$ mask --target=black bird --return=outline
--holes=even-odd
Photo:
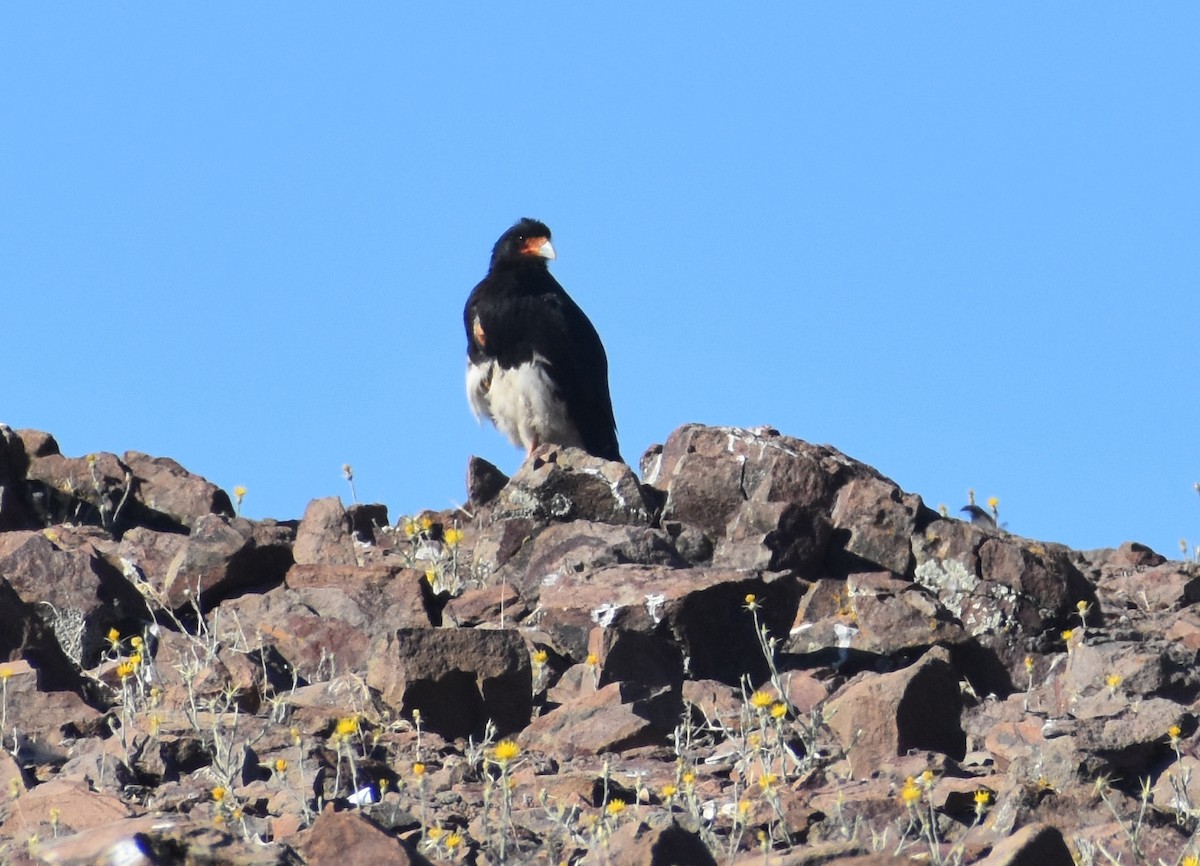
[[[528,217],[517,222],[500,237],[493,249],[488,274],[471,292],[464,310],[468,362],[466,378],[468,399],[476,417],[487,417],[510,441],[530,454],[541,444],[581,447],[594,456],[621,461],[608,383],[606,351],[593,325],[548,270],[548,261],[556,257],[548,226]]]

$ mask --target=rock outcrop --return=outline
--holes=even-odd
[[[133,452],[65,457],[48,433],[0,428],[0,766],[0,863],[325,863],[374,859],[400,863],[887,864],[1181,863],[1200,824],[1200,758],[1197,754],[1200,568],[1132,544],[1085,552],[942,516],[866,464],[772,430],[684,426],[642,456],[640,480],[629,467],[563,448],[541,448],[511,479],[474,457],[468,467],[469,510],[426,512],[389,522],[386,508],[314,499],[300,521],[250,521],[237,516],[228,495],[171,460]]]

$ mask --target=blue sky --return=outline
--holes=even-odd
[[[684,422],[770,426],[868,462],[934,506],[996,495],[1012,532],[1089,549],[1136,539],[1176,557],[1181,536],[1200,544],[1196,338],[1200,328],[1200,6],[1193,3],[815,4],[300,4],[7,4],[0,8],[0,286],[5,306],[0,422],[54,432],[66,454],[133,449],[171,457],[228,489],[244,484],[248,516],[298,518],[310,498],[349,494],[340,466],[353,464],[359,500],[385,502],[394,516],[462,501],[467,455],[480,454],[511,473],[522,456],[491,428],[475,425],[464,398],[461,307],[500,232],[522,215],[543,219],[555,232],[555,274],[589,314],[605,340],[623,453],[631,461]]]

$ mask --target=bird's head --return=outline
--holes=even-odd
[[[502,262],[514,262],[533,259],[549,260],[555,258],[555,252],[550,240],[551,234],[549,228],[543,223],[525,217],[507,230],[494,245],[491,261],[492,268]]]

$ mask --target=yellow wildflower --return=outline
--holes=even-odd
[[[346,737],[351,735],[358,731],[359,727],[359,723],[357,717],[347,717],[338,719],[335,730],[335,734],[340,737]]]
[[[928,770],[923,771],[920,777],[920,784],[925,787],[931,787],[935,780],[935,775],[932,770],[926,769]]]
[[[1066,629],[1061,632],[1061,637],[1063,641],[1069,644],[1073,636],[1073,629]]]
[[[749,813],[753,805],[747,800],[743,800],[738,803],[737,809],[740,817],[744,819]]]
[[[1112,673],[1106,677],[1105,682],[1110,691],[1114,691],[1121,685],[1123,678],[1120,674]]]
[[[622,813],[626,808],[626,804],[623,799],[615,798],[610,800],[605,808],[606,813],[611,817],[615,817]]]
[[[5,665],[0,668],[0,679],[4,680],[8,680],[13,674],[12,670],[9,666]]]
[[[908,777],[900,792],[900,798],[902,803],[906,806],[910,807],[914,806],[921,797],[921,791],[912,777]]]
[[[412,766],[413,775],[420,779],[426,773],[426,767],[424,763],[420,762],[415,762]]]
[[[220,786],[212,788],[211,793],[212,799],[217,802],[222,802],[224,799],[227,792],[225,787]]]
[[[454,547],[460,543],[463,537],[463,531],[454,527],[445,531],[444,536],[444,540],[447,546]]]
[[[787,706],[782,702],[777,702],[770,707],[770,715],[775,719],[781,719],[785,717],[787,713]]]
[[[986,789],[979,789],[974,794],[974,801],[977,807],[980,806],[986,806],[990,804],[992,800],[992,793]]]
[[[537,666],[544,666],[548,660],[548,652],[545,650],[539,650],[532,654],[532,658],[533,664]]]
[[[1024,665],[1026,669],[1027,673],[1031,674],[1034,666],[1034,661],[1032,656],[1026,656],[1024,660]]]
[[[1180,863],[1180,866],[1200,866],[1200,858],[1194,855],[1188,855],[1183,858]]]
[[[759,777],[758,782],[759,786],[765,791],[769,790],[778,780],[778,778],[776,774],[768,772]]]
[[[135,673],[137,665],[130,660],[126,660],[119,663],[116,668],[116,675],[122,680],[124,680]]]
[[[768,692],[763,690],[756,690],[750,697],[750,702],[753,707],[760,710],[766,709],[775,702],[775,696]]]
[[[448,851],[452,852],[462,844],[463,838],[459,833],[455,832],[450,834],[445,838],[444,845]]]
[[[107,638],[110,643],[114,645],[118,643],[120,639],[120,632],[114,627],[109,630],[107,634]]]
[[[598,664],[599,660],[598,656],[594,653],[589,653],[586,658],[586,665],[589,667],[594,667]]]
[[[661,796],[664,800],[669,800],[675,797],[678,793],[678,789],[676,785],[667,782],[662,788],[660,792]]]
[[[987,505],[993,510],[998,509],[999,499],[995,496],[990,496],[987,501]]]
[[[276,773],[281,774],[285,773],[289,764],[286,759],[280,758],[275,760],[274,767]]]
[[[433,526],[433,522],[431,518],[427,516],[422,516],[419,521],[420,528],[424,531],[428,532]]]
[[[1171,741],[1175,742],[1179,740],[1182,732],[1180,725],[1173,725],[1168,728],[1167,732]]]
[[[494,759],[502,765],[506,764],[517,757],[520,752],[520,748],[516,742],[510,739],[506,739],[497,744],[494,750]]]
[[[239,485],[234,487],[233,493],[239,505],[247,493],[247,488],[241,485]]]
[[[435,843],[441,839],[445,833],[444,829],[438,826],[435,826],[428,829],[426,835],[429,840]]]
[[[694,785],[696,776],[694,771],[689,770],[682,774],[681,780],[685,786],[690,787]]]

